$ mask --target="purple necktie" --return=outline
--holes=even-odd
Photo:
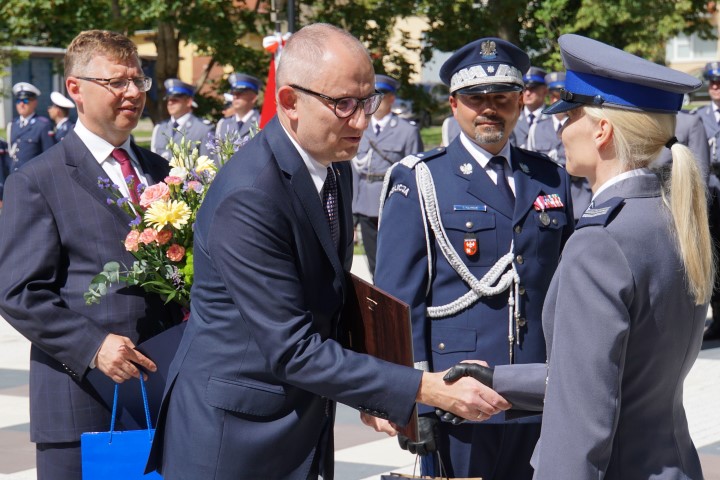
[[[325,213],[329,226],[332,239],[336,248],[339,244],[339,236],[340,232],[338,206],[338,194],[336,178],[333,169],[329,166],[327,169],[327,175],[323,190],[323,205]]]
[[[130,194],[130,199],[135,203],[139,203],[139,196],[137,190],[137,188],[141,183],[132,164],[131,160],[127,152],[121,148],[115,148],[110,155],[120,164],[123,177],[128,183],[128,187]],[[130,181],[128,182],[128,177],[130,177]]]

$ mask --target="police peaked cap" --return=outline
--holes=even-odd
[[[523,75],[523,80],[526,86],[541,85],[545,85],[546,83],[545,79],[547,72],[540,68],[531,66],[524,76]]]
[[[12,87],[12,91],[14,96],[19,99],[30,98],[35,98],[41,94],[40,90],[32,84],[25,82],[19,82]]]
[[[561,94],[561,100],[545,108],[543,113],[552,114],[566,111],[585,105],[609,107],[629,110],[668,113],[675,113],[681,109],[684,94],[698,89],[702,83],[699,79],[689,75],[649,61],[592,39],[574,34],[566,34],[559,37],[562,60],[566,68],[565,88]]]
[[[376,74],[375,77],[375,90],[385,93],[396,93],[399,87],[399,82],[395,79],[389,76]]]
[[[193,97],[195,93],[194,87],[176,78],[165,79],[164,85],[167,96],[184,96]]]
[[[239,73],[233,73],[228,77],[228,81],[233,92],[247,90],[251,90],[255,92],[259,91],[261,84],[260,80],[250,75]]]
[[[506,91],[520,91],[524,88],[523,75],[530,67],[529,57],[524,51],[511,43],[498,38],[489,37],[476,40],[460,48],[441,66],[440,77],[449,88],[450,93],[468,94],[477,93],[492,93]]]

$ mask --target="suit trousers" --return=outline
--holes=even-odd
[[[369,266],[370,274],[374,277],[376,261],[377,242],[378,230],[378,217],[370,217],[363,215],[357,214],[356,217],[360,226],[363,244]]]
[[[37,480],[81,480],[82,476],[81,449],[80,441],[75,442],[55,443],[36,443],[36,458]]]

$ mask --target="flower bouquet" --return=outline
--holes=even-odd
[[[196,215],[205,195],[219,168],[208,156],[200,156],[196,147],[199,142],[188,141],[183,137],[179,143],[168,142],[173,155],[170,165],[172,169],[164,181],[144,188],[140,186],[139,204],[123,196],[118,187],[105,178],[98,178],[98,186],[108,192],[108,203],[117,205],[135,219],[130,224],[131,229],[124,240],[125,248],[137,258],[130,267],[111,261],[105,264],[102,272],[94,277],[84,297],[87,304],[99,303],[112,283],[123,283],[129,286],[139,286],[148,292],[159,294],[167,302],[173,301],[187,309],[190,303],[190,291],[193,281],[193,232]],[[222,151],[225,161],[241,144],[229,139],[214,142],[213,156]]]

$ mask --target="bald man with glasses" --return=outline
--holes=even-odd
[[[80,435],[85,432],[107,431],[111,412],[85,378],[95,368],[118,384],[141,374],[135,364],[154,372],[155,364],[132,347],[175,322],[161,298],[136,288],[112,287],[100,305],[86,306],[83,295],[91,281],[107,261],[116,260],[129,266],[135,258],[122,245],[132,219],[116,205],[107,203],[107,193],[98,187],[98,178],[109,178],[129,197],[137,196],[144,186],[161,180],[168,174],[169,166],[163,158],[136,146],[129,137],[141,115],[151,80],[143,75],[135,46],[126,36],[111,32],[94,30],[80,33],[68,47],[65,59],[65,87],[78,108],[78,123],[65,139],[9,176],[5,184],[5,201],[0,226],[0,314],[31,342],[30,391],[30,440],[36,444],[37,479],[79,480],[81,476]]]

